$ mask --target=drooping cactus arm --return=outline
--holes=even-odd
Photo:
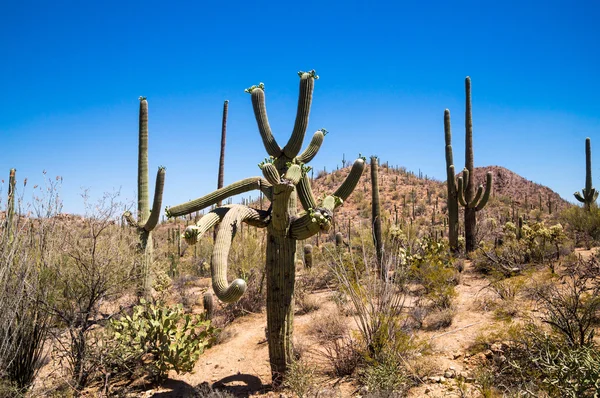
[[[298,197],[301,203],[304,210],[307,211],[312,208],[313,209],[317,207],[316,199],[314,197],[310,183],[310,179],[307,174],[304,174],[302,178],[297,186],[297,191]]]
[[[353,191],[357,184],[365,168],[365,157],[360,157],[356,159],[348,175],[344,181],[339,188],[335,191],[333,195],[345,201],[350,195]],[[341,201],[337,206],[341,205]]]
[[[186,228],[181,236],[183,237],[188,245],[193,245],[197,243],[204,233],[216,225],[222,220],[225,215],[229,210],[231,206],[224,206],[215,209],[211,211],[202,217],[195,225],[191,225]]]
[[[253,109],[261,137],[266,150],[269,155],[276,158],[281,156],[282,150],[277,143],[273,135],[269,124],[266,110],[264,88],[264,86],[261,82],[259,85],[250,87],[251,88],[245,90],[251,94]]]
[[[242,279],[236,279],[229,285],[227,277],[228,256],[232,241],[242,222],[250,219],[255,221],[261,219],[261,214],[257,211],[246,206],[240,205],[232,205],[223,218],[218,231],[212,255],[211,268],[213,289],[220,300],[227,303],[231,303],[236,301],[242,296],[246,289],[246,282]]]
[[[313,69],[309,72],[298,72],[300,79],[300,85],[297,112],[294,128],[291,137],[283,149],[283,154],[292,160],[300,151],[304,137],[307,128],[314,86],[314,80],[319,78],[318,77]]]
[[[493,173],[489,172],[486,175],[486,185],[485,190],[483,196],[479,202],[476,206],[476,211],[479,211],[484,208],[488,201],[491,193],[493,184],[492,174]]]
[[[323,142],[324,138],[328,130],[322,129],[314,133],[311,141],[306,149],[300,155],[295,158],[297,162],[305,164],[311,161],[315,157]]]
[[[581,193],[576,191],[574,194],[575,198],[579,201],[585,204],[586,200],[581,194]],[[585,190],[582,190],[582,191],[585,196]]]
[[[244,179],[222,188],[202,197],[182,204],[167,208],[166,213],[167,217],[173,217],[185,215],[201,210],[218,202],[228,198],[228,197],[253,190],[260,189],[270,201],[272,198],[272,185],[266,180],[260,177],[252,177],[250,178]]]

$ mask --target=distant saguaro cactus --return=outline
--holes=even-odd
[[[207,291],[203,296],[203,305],[205,313],[205,316],[207,320],[211,320],[213,318],[214,312],[214,301],[213,294],[209,291]]]
[[[306,269],[308,269],[312,268],[313,262],[313,246],[309,244],[305,244],[303,248],[304,261],[304,265]]]
[[[457,188],[457,195],[458,201],[465,209],[464,215],[465,241],[465,249],[468,254],[476,249],[476,229],[477,225],[476,218],[476,212],[482,210],[488,202],[492,187],[492,173],[488,172],[486,176],[486,182],[485,191],[481,184],[475,193],[475,185],[473,180],[474,170],[472,114],[471,107],[471,82],[470,77],[466,77],[465,82],[466,99],[465,122],[465,166],[462,177],[458,177]]]
[[[591,141],[589,137],[586,140],[585,148],[586,154],[586,174],[585,187],[580,194],[579,192],[575,192],[574,195],[576,199],[584,204],[584,208],[591,211],[592,204],[594,204],[598,197],[598,191],[592,187],[592,176],[591,153]]]
[[[225,157],[226,137],[226,133],[228,110],[228,105],[229,101],[225,99],[223,107],[222,124],[221,135],[220,156],[219,161],[218,176],[217,189],[223,188],[224,183],[224,169]],[[216,238],[218,230],[218,224],[214,228],[213,237],[213,241],[216,241]],[[222,200],[216,204],[218,207],[222,206]]]
[[[223,302],[233,302],[239,299],[246,289],[246,282],[239,278],[230,283],[227,279],[227,258],[233,236],[240,230],[242,222],[261,228],[267,228],[266,266],[267,284],[267,319],[269,354],[274,388],[281,385],[288,369],[294,358],[292,342],[294,306],[295,262],[297,240],[305,240],[321,231],[329,230],[334,209],[342,204],[353,191],[365,167],[365,158],[360,158],[355,161],[346,179],[334,193],[325,197],[319,205],[313,195],[308,174],[310,168],[304,165],[316,156],[327,130],[318,130],[305,150],[300,153],[307,126],[316,74],[314,70],[309,72],[300,72],[300,91],[296,119],[290,139],[283,148],[278,145],[271,131],[266,112],[264,84],[253,86],[246,90],[251,96],[255,116],[263,143],[269,157],[259,164],[264,177],[253,177],[241,180],[200,198],[167,209],[167,216],[176,217],[203,209],[231,196],[257,189],[261,190],[271,202],[271,206],[266,212],[241,205],[233,205],[218,207],[203,217],[197,224],[186,229],[184,236],[189,244],[194,244],[205,231],[220,222],[220,226],[213,251],[211,267],[214,293]],[[296,204],[298,198],[304,210],[298,214]]]
[[[9,173],[8,195],[7,202],[6,218],[5,220],[6,230],[9,241],[12,241],[14,236],[14,224],[15,202],[15,197],[16,175],[16,169],[12,168]]]
[[[378,158],[375,156],[371,156],[371,179],[372,201],[372,220],[373,238],[376,254],[377,265],[382,279],[386,279],[386,271],[383,262],[383,248],[381,224],[380,205],[378,182]]]
[[[340,249],[343,245],[343,235],[341,232],[337,232],[335,235],[335,242],[336,248]]]
[[[142,253],[141,276],[141,284],[140,288],[141,292],[144,296],[149,296],[152,284],[150,270],[153,260],[153,245],[151,233],[158,223],[160,212],[162,205],[162,198],[166,171],[164,167],[160,166],[157,173],[153,204],[152,210],[149,206],[148,177],[148,104],[145,97],[140,97],[139,120],[138,172],[138,201],[137,222],[133,217],[130,211],[126,211],[123,216],[131,226],[135,227],[139,236],[139,252]]]

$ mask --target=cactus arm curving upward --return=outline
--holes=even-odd
[[[261,82],[258,86],[253,86],[245,91],[250,93],[255,116],[261,137],[266,150],[269,155],[278,158],[282,154],[282,150],[277,143],[272,133],[268,120],[266,109],[264,90],[264,86]]]
[[[365,168],[365,158],[360,156],[355,161],[348,175],[344,181],[340,186],[334,193],[333,195],[341,199],[344,201],[348,198],[355,188]]]
[[[261,177],[253,177],[244,179],[217,190],[209,194],[194,200],[165,209],[167,217],[174,217],[189,214],[201,210],[229,197],[242,193],[258,189],[262,191],[269,200],[272,200],[272,185],[268,181]]]
[[[307,211],[317,207],[316,199],[314,197],[310,183],[310,179],[306,173],[305,173],[297,186],[297,191],[298,197],[301,203],[304,210]]]
[[[315,132],[307,148],[300,155],[295,158],[296,161],[304,164],[309,162],[315,157],[323,142],[324,138],[328,131],[324,129],[321,129]]]
[[[264,163],[266,164],[262,165],[261,169],[265,178],[268,182],[274,186],[275,185],[279,184],[281,178],[277,169],[273,163]]]
[[[147,220],[141,228],[142,228],[149,232],[153,230],[156,226],[158,224],[160,212],[162,207],[162,201],[165,178],[165,167],[160,166],[157,172],[155,188],[154,194],[153,205],[149,216]]]
[[[283,153],[287,158],[292,159],[298,154],[301,148],[307,128],[313,93],[314,85],[314,80],[319,79],[314,70],[307,72],[298,72],[300,79],[300,85],[297,112],[294,128],[289,140],[283,149]]]
[[[485,190],[483,196],[479,202],[480,203],[477,203],[475,207],[476,211],[479,211],[484,208],[488,201],[490,196],[493,184],[492,181],[492,174],[493,173],[489,172],[486,175],[486,183]]]

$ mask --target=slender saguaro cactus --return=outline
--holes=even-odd
[[[6,217],[5,222],[6,230],[9,241],[13,241],[14,234],[13,230],[14,226],[15,201],[14,195],[15,197],[16,175],[16,169],[12,168],[9,173],[8,195],[7,202]]]
[[[589,137],[586,140],[585,148],[586,154],[586,176],[585,187],[580,194],[579,192],[575,192],[574,195],[576,199],[584,204],[584,208],[589,211],[598,198],[598,191],[592,187],[592,176],[591,153],[591,141]]]
[[[223,188],[224,182],[224,169],[225,157],[226,135],[226,131],[228,111],[228,100],[224,100],[222,121],[221,140],[220,153],[218,175],[217,189]],[[218,225],[214,227],[213,237],[213,241],[216,241],[216,238],[218,230]],[[222,206],[222,201],[219,201],[216,205],[218,207]]]
[[[245,90],[250,94],[259,132],[269,158],[259,164],[264,177],[253,177],[238,181],[202,197],[167,209],[167,216],[172,217],[184,215],[207,207],[233,195],[257,189],[261,190],[271,202],[271,207],[265,211],[254,209],[244,205],[231,205],[218,207],[206,215],[194,226],[189,226],[183,235],[189,244],[194,244],[206,230],[220,222],[220,226],[212,255],[211,265],[213,289],[217,297],[224,302],[233,302],[239,299],[246,289],[245,280],[237,279],[229,283],[227,277],[227,258],[233,236],[240,230],[242,222],[261,228],[267,228],[266,266],[267,282],[267,333],[273,385],[279,387],[293,358],[292,336],[293,327],[296,243],[323,231],[329,230],[334,209],[342,204],[353,191],[365,167],[365,158],[360,158],[355,161],[346,179],[333,194],[326,196],[319,205],[312,193],[308,174],[310,167],[304,166],[315,157],[323,141],[326,130],[317,131],[306,149],[300,153],[307,126],[316,74],[314,70],[309,72],[300,72],[300,89],[296,119],[290,139],[283,148],[278,145],[271,131],[266,112],[264,87],[262,83]],[[296,205],[298,198],[304,211],[298,213]]]
[[[304,260],[304,265],[306,269],[308,269],[312,268],[313,262],[313,246],[309,244],[305,244],[303,248]]]
[[[138,203],[137,222],[133,217],[130,211],[126,211],[123,216],[131,226],[136,227],[139,237],[139,243],[138,250],[142,253],[141,276],[141,293],[147,297],[150,293],[152,283],[151,278],[150,269],[153,259],[153,252],[152,231],[158,223],[160,212],[162,205],[162,198],[166,171],[164,167],[159,167],[157,174],[152,210],[149,206],[148,177],[148,104],[145,97],[140,97],[139,120],[138,170]]]
[[[380,206],[378,182],[378,158],[375,156],[371,156],[371,177],[372,199],[372,218],[373,240],[376,251],[376,259],[379,272],[382,279],[386,279],[387,273],[383,264],[383,248],[381,224]]]
[[[447,198],[448,220],[448,236],[450,249],[455,252],[458,250],[458,213],[458,206],[457,189],[455,177],[455,169],[453,159],[453,154],[451,140],[451,127],[450,112],[447,108],[444,112],[445,151],[447,179]]]
[[[465,207],[464,219],[465,229],[465,247],[467,254],[476,249],[476,212],[484,208],[488,201],[492,187],[492,172],[487,172],[485,191],[482,185],[478,187],[476,193],[473,178],[474,173],[473,146],[472,137],[473,133],[472,124],[471,99],[471,82],[470,77],[466,77],[465,82],[466,99],[465,122],[466,137],[465,138],[465,168],[462,176],[458,178],[457,189],[457,197],[460,204]]]

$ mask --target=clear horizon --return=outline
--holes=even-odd
[[[0,130],[5,149],[0,157],[0,178],[4,197],[9,170],[16,167],[20,190],[24,178],[29,179],[24,198],[47,177],[62,176],[63,212],[83,214],[82,190],[88,187],[92,201],[113,190],[121,190],[123,202],[135,203],[137,183],[138,97],[147,96],[149,105],[149,161],[151,196],[158,165],[167,166],[163,206],[171,206],[209,193],[216,188],[223,101],[229,100],[224,184],[260,174],[257,165],[265,156],[246,88],[264,81],[269,120],[278,142],[286,142],[293,126],[298,98],[298,70],[315,69],[318,74],[305,146],[316,129],[325,128],[329,131],[317,157],[309,164],[316,170],[332,170],[362,153],[443,181],[445,177],[443,114],[448,107],[452,116],[454,158],[458,170],[464,166],[464,77],[471,76],[475,167],[498,165],[552,189],[573,204],[573,194],[585,185],[585,137],[591,137],[594,187],[600,184],[600,112],[600,82],[596,75],[600,67],[600,4],[591,1],[509,2],[485,4],[477,1],[435,2],[424,5],[351,1],[318,3],[238,2],[199,5],[190,1],[170,6],[155,1],[118,3],[113,1],[97,3],[26,1],[4,5],[0,21],[0,51],[4,55],[0,68]]]

